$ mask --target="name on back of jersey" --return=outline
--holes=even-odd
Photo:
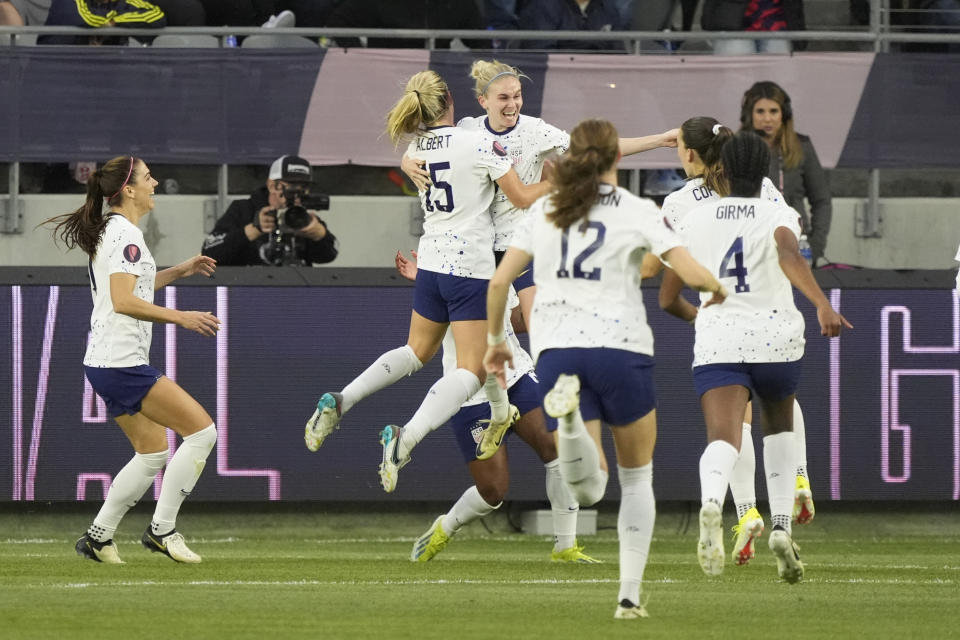
[[[717,207],[715,217],[719,220],[737,220],[743,218],[755,218],[755,209],[754,205],[738,204],[723,204]]]
[[[416,139],[416,151],[425,151],[443,149],[448,148],[450,139],[453,136],[450,134],[442,134],[444,135],[421,136]]]

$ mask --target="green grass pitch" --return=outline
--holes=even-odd
[[[650,619],[614,621],[617,590],[616,504],[600,507],[598,535],[581,539],[588,553],[604,561],[602,565],[551,565],[549,539],[515,532],[506,508],[464,529],[435,560],[421,565],[408,561],[413,539],[428,527],[440,510],[424,509],[424,505],[339,508],[321,505],[222,507],[188,503],[177,524],[192,548],[204,557],[202,565],[179,565],[138,545],[152,505],[139,505],[123,522],[116,538],[124,566],[109,566],[82,560],[72,547],[96,511],[96,506],[9,506],[0,511],[0,639],[13,639],[300,638],[464,639],[539,638],[937,638],[960,637],[960,512],[953,503],[938,506],[878,505],[869,509],[842,508],[823,502],[812,525],[794,529],[807,569],[804,581],[796,586],[779,582],[764,532],[756,559],[747,567],[728,566],[721,578],[706,578],[696,562],[696,511],[685,505],[661,506],[645,578]],[[724,524],[735,524],[728,507]]]

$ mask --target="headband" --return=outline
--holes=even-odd
[[[510,70],[511,71],[503,71],[495,75],[483,88],[480,93],[480,95],[484,95],[491,84],[498,79],[503,76],[511,75],[510,76],[518,77],[514,71]]]
[[[712,132],[714,136],[717,136],[720,132],[721,129],[723,125],[722,126],[719,122],[712,127]]]
[[[132,155],[130,158],[130,164],[127,175],[125,179],[117,191],[117,192],[107,198],[110,200],[117,196],[127,184],[132,174],[132,170],[134,165],[134,158]]]

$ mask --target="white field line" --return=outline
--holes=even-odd
[[[131,587],[244,587],[248,586],[287,587],[315,586],[319,587],[356,586],[415,586],[448,585],[570,585],[593,584],[615,584],[619,581],[615,579],[536,579],[522,580],[439,579],[435,580],[395,580],[343,581],[303,580],[277,581],[221,580],[163,581],[146,580],[142,581],[80,582],[21,585],[17,588],[50,588],[73,589]],[[902,579],[813,579],[803,580],[808,584],[861,584],[895,586],[955,586],[958,581],[939,579],[922,580]],[[688,581],[671,579],[646,580],[644,584],[679,585],[689,584]]]

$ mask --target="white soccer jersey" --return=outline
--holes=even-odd
[[[419,134],[409,145],[406,155],[424,160],[432,181],[430,188],[419,194],[424,213],[424,232],[418,246],[418,268],[434,272],[463,277],[489,279],[495,271],[493,252],[493,225],[488,209],[495,193],[495,182],[510,170],[511,164],[505,154],[499,155],[481,133],[451,126],[431,128]]]
[[[485,132],[491,140],[499,142],[509,157],[521,181],[525,184],[534,184],[541,180],[544,161],[552,154],[565,152],[569,146],[570,138],[568,133],[549,124],[539,118],[527,116],[520,114],[517,125],[503,132],[496,132],[491,129],[487,117],[471,117],[460,119],[458,127]],[[516,208],[503,192],[498,190],[495,196],[491,209],[495,232],[494,247],[496,251],[505,251],[510,244],[509,240],[523,216],[524,210]]]
[[[93,303],[90,325],[90,336],[83,364],[92,367],[127,367],[148,364],[152,333],[152,323],[114,312],[110,289],[110,276],[114,273],[128,273],[137,276],[133,292],[135,296],[148,302],[153,303],[156,265],[139,228],[120,214],[111,214],[109,218],[99,246],[88,267]]]
[[[601,184],[601,194],[584,221],[562,230],[546,219],[546,213],[552,209],[549,195],[539,199],[529,210],[528,217],[513,236],[511,245],[533,256],[535,282],[537,289],[530,323],[531,349],[535,360],[543,350],[553,348],[606,347],[653,355],[653,335],[647,323],[640,285],[640,267],[644,253],[651,251],[658,255],[682,244],[680,237],[666,226],[658,208],[652,201],[639,198],[624,189]]]
[[[693,366],[722,363],[789,362],[801,358],[804,350],[804,321],[794,302],[792,285],[780,267],[774,234],[777,227],[786,227],[800,237],[799,213],[784,204],[769,202],[759,198],[740,198],[728,197],[695,208],[687,213],[681,225],[681,235],[691,254],[723,283],[730,294],[722,304],[701,308],[697,316]],[[700,293],[701,303],[710,299],[712,294]]]
[[[678,228],[687,212],[702,204],[719,200],[720,196],[706,186],[702,177],[689,179],[680,189],[668,195],[664,200],[662,207],[662,211],[667,221],[674,229]],[[783,196],[769,178],[764,177],[762,181],[760,199],[776,203],[785,203]]]
[[[510,311],[519,305],[519,300],[511,286],[504,322],[504,328],[507,342],[513,354],[513,368],[507,368],[507,386],[508,390],[525,375],[534,372],[535,368],[530,355],[524,350],[517,337],[510,321]],[[443,340],[443,349],[442,362],[444,376],[457,368],[456,347],[451,328],[448,328]],[[484,388],[482,387],[461,406],[465,407],[488,402]]]

